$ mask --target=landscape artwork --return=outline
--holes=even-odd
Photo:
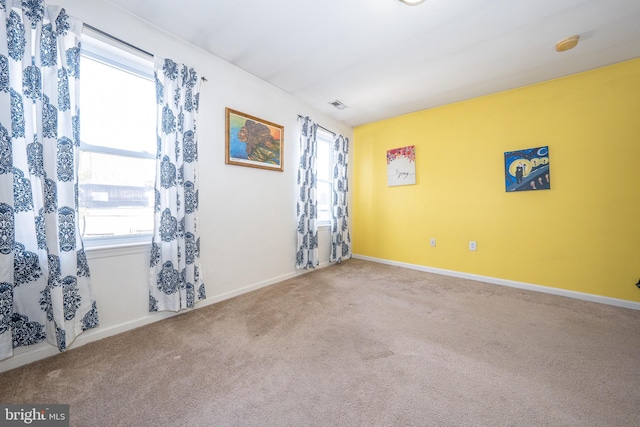
[[[226,107],[226,164],[244,166],[279,171],[284,171],[283,158],[284,127]]]
[[[506,192],[522,191],[541,190],[550,189],[549,156],[549,150],[548,146],[540,147],[508,152],[504,152]]]
[[[394,186],[411,185],[416,183],[416,165],[415,146],[407,146],[390,150],[387,151],[387,178],[388,186]]]

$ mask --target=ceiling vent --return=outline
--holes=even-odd
[[[336,108],[340,110],[345,110],[343,109],[349,108],[347,106],[340,101],[339,100],[335,100],[335,101],[329,103],[332,105]]]

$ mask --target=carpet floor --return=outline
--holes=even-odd
[[[0,403],[69,403],[71,426],[573,426],[640,426],[640,312],[616,307],[433,274],[354,259],[215,304],[92,343],[40,361],[0,374]]]

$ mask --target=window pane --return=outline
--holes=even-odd
[[[318,207],[318,219],[319,223],[328,223],[331,219],[331,187],[332,165],[333,146],[331,140],[333,135],[318,129],[317,138],[317,187]]]
[[[323,222],[330,221],[331,194],[331,184],[328,182],[320,182],[320,180],[317,184],[318,212],[318,221]]]
[[[97,208],[89,209],[80,207],[80,229],[86,242],[90,243],[92,238],[118,237],[142,235],[150,235],[153,231],[153,209],[130,206],[125,207],[113,208]]]
[[[87,243],[91,244],[92,239],[110,237],[129,238],[142,235],[150,235],[153,231],[153,224],[156,136],[155,82],[148,76],[153,76],[153,65],[151,61],[136,57],[114,45],[108,48],[103,47],[97,56],[87,57],[98,53],[91,50],[95,40],[83,35],[84,44],[81,59],[82,78],[80,82],[81,123],[80,130],[81,145],[78,164],[80,224],[81,232]]]
[[[80,94],[81,116],[81,139],[84,143],[126,150],[144,152],[155,154],[156,147],[155,142],[156,113],[155,104],[155,87],[152,81],[83,56],[81,66],[82,74]]]
[[[79,169],[78,171],[80,184],[106,184],[128,186],[153,187],[155,178],[155,159],[144,159],[106,154],[88,151],[81,149],[79,155]]]
[[[330,181],[331,161],[331,145],[328,143],[319,139],[318,138],[317,151],[317,179],[320,181]]]
[[[318,222],[321,223],[328,223],[332,220],[331,219],[330,211],[326,210],[319,210],[318,213]]]
[[[81,150],[79,161],[79,197],[81,229],[85,238],[129,235],[134,234],[150,234],[153,230],[153,217],[155,160],[123,157]]]

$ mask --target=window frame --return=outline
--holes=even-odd
[[[81,49],[80,56],[92,60],[155,83],[153,58],[134,49],[122,42],[110,38],[85,26],[81,38]],[[151,245],[153,230],[149,233],[126,235],[91,237],[82,236],[84,246],[87,251],[103,249],[112,249]],[[94,153],[122,157],[132,159],[156,159],[157,153],[145,151],[129,150],[87,143],[81,137],[80,144],[78,148],[79,152]],[[80,178],[77,185],[81,185]],[[155,176],[150,178],[154,180]]]
[[[328,205],[329,203],[328,214],[328,219],[322,220],[320,218],[320,210],[318,206],[318,227],[330,227],[332,220],[332,208],[333,180],[333,142],[334,134],[328,131],[318,127],[316,134],[316,149],[319,154],[320,144],[327,144],[329,155],[327,168],[328,176],[328,180],[320,179],[320,175],[318,172],[320,168],[319,160],[319,156],[316,157],[316,191],[318,199],[320,199],[318,183],[324,183],[329,184]]]

